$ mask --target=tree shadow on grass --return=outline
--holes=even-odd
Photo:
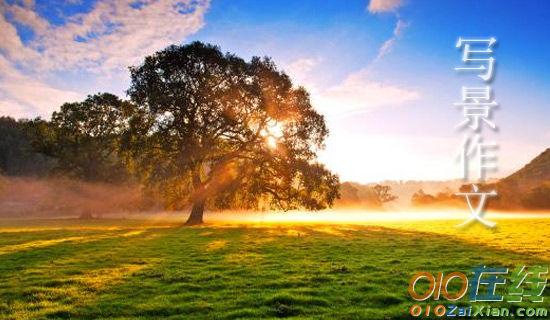
[[[120,282],[125,277],[158,261],[152,254],[140,259],[138,249],[170,230],[162,229],[133,230],[123,229],[94,235],[81,241],[63,241],[43,247],[36,247],[4,254],[0,263],[0,315],[7,317],[35,319],[43,317],[49,314],[54,318],[67,316],[74,305],[78,305],[113,284]]]

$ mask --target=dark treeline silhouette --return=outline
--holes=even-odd
[[[55,159],[47,156],[39,151],[33,143],[41,138],[35,134],[35,127],[41,123],[41,120],[30,121],[25,119],[19,120],[4,116],[0,118],[0,174],[12,176],[22,175],[31,176],[46,176],[55,165]]]
[[[411,197],[411,204],[414,206],[440,206],[444,207],[453,206],[459,206],[464,204],[464,198],[455,195],[456,191],[453,191],[449,189],[435,193],[435,194],[426,193],[422,188],[417,191]]]
[[[323,148],[328,131],[323,117],[312,107],[308,93],[304,88],[294,86],[290,78],[276,67],[272,59],[254,57],[249,62],[229,53],[223,54],[218,47],[197,42],[186,45],[169,47],[146,58],[142,64],[131,68],[131,85],[127,92],[130,99],[125,101],[110,93],[95,94],[80,102],[65,103],[52,114],[50,121],[39,119],[18,121],[3,117],[1,130],[7,131],[0,138],[1,157],[0,168],[5,175],[62,175],[87,181],[117,183],[137,183],[143,186],[145,193],[160,198],[167,209],[181,209],[191,205],[191,212],[187,224],[202,224],[204,208],[273,208],[285,210],[300,208],[316,210],[331,206],[338,195],[339,178],[317,162],[317,151]]]

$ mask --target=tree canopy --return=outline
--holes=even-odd
[[[83,102],[64,103],[58,111],[53,112],[51,122],[46,126],[36,121],[35,129],[40,132],[41,140],[37,142],[43,152],[57,159],[56,169],[72,176],[88,180],[118,182],[125,180],[128,176],[128,171],[120,150],[120,137],[127,129],[128,119],[133,111],[132,105],[109,93],[102,93],[89,96]]]
[[[323,148],[328,132],[324,119],[312,106],[307,91],[301,87],[296,87],[285,73],[279,70],[271,59],[254,57],[248,62],[230,53],[223,54],[218,47],[197,42],[181,46],[172,46],[145,58],[143,64],[131,68],[131,84],[128,93],[137,109],[129,121],[129,130],[124,139],[124,146],[129,150],[142,177],[147,184],[165,192],[169,206],[178,208],[192,202],[193,208],[188,224],[201,223],[205,204],[221,207],[233,206],[247,208],[265,205],[284,210],[302,208],[317,210],[330,206],[338,195],[338,177],[317,161],[317,152]]]

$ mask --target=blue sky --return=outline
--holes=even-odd
[[[497,37],[498,43],[494,55],[497,61],[497,72],[492,87],[500,108],[495,111],[494,120],[500,129],[495,133],[484,131],[485,138],[500,145],[497,177],[508,174],[548,147],[550,139],[550,38],[550,3],[542,1],[479,1],[378,0],[320,1],[156,0],[138,1],[9,1],[0,5],[0,113],[17,117],[46,117],[63,102],[82,99],[87,94],[105,90],[123,96],[128,84],[127,66],[139,63],[144,56],[173,43],[184,43],[194,40],[210,42],[246,58],[256,55],[273,57],[277,64],[311,92],[314,106],[326,116],[332,134],[320,159],[347,180],[367,182],[389,179],[457,179],[459,171],[454,159],[464,135],[453,128],[463,117],[452,104],[459,101],[461,85],[481,85],[475,76],[455,72],[453,68],[460,64],[460,51],[454,47],[457,37]]]

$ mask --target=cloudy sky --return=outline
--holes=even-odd
[[[185,43],[195,40],[210,42],[246,58],[256,55],[273,57],[277,64],[311,92],[315,107],[326,116],[332,134],[320,158],[344,180],[368,182],[390,179],[450,179],[459,177],[459,167],[455,160],[464,135],[454,128],[462,119],[461,111],[452,105],[460,100],[461,85],[481,84],[474,77],[455,72],[454,67],[460,65],[460,52],[454,46],[459,36],[481,37],[494,36],[499,40],[494,55],[497,61],[497,72],[492,87],[500,107],[495,111],[494,120],[500,129],[495,133],[484,133],[487,140],[494,140],[500,145],[497,176],[507,175],[549,146],[550,137],[550,3],[535,0],[523,1],[472,0],[468,1],[387,0],[260,1],[254,0],[134,0],[130,1],[88,0],[0,0],[0,114],[16,117],[47,117],[63,102],[83,99],[87,94],[108,91],[123,96],[128,84],[127,66],[138,64],[145,56],[174,43]]]

